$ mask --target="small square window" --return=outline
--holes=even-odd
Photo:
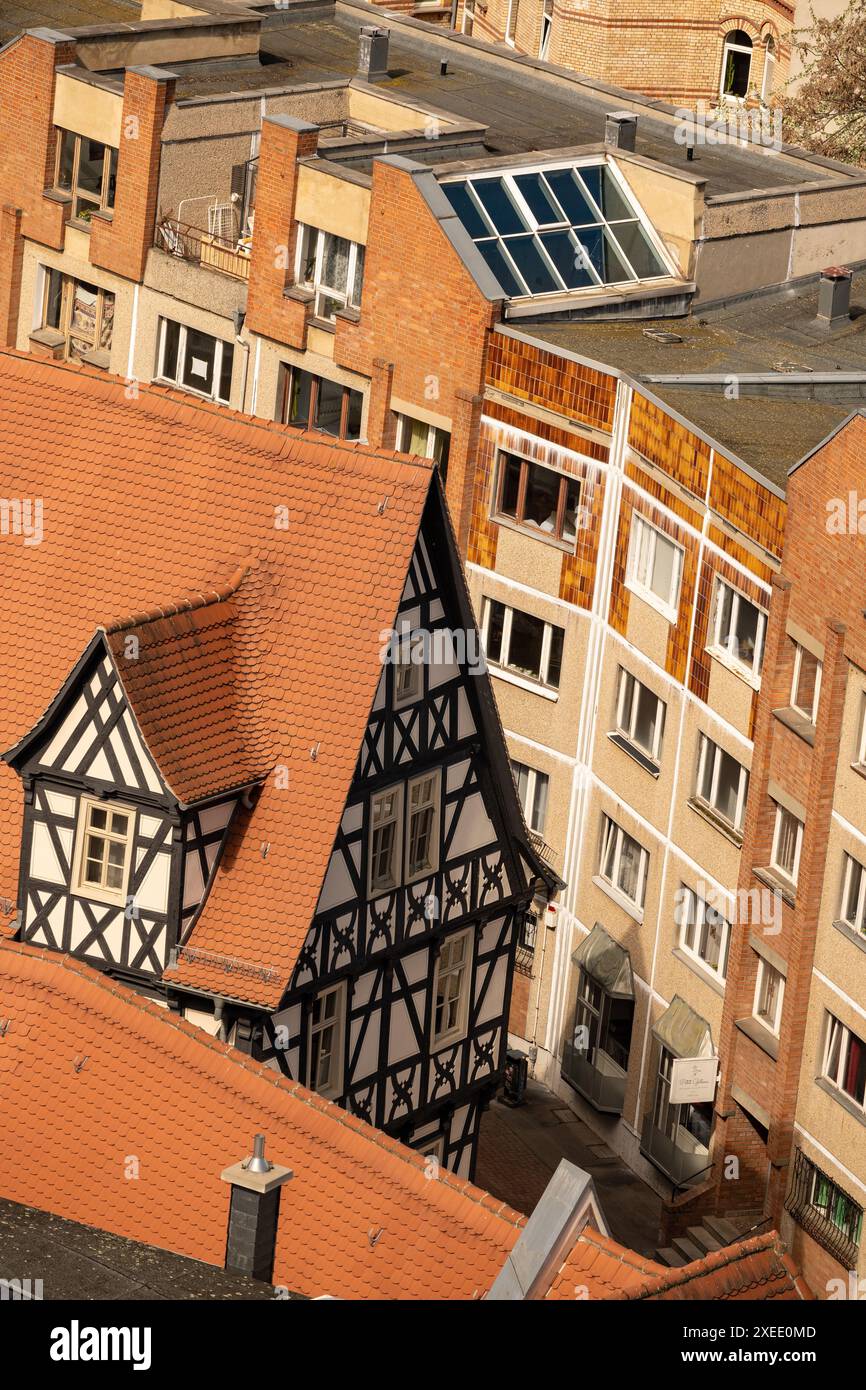
[[[133,838],[134,812],[127,809],[116,809],[109,803],[98,803],[82,798],[80,803],[75,865],[74,891],[98,901],[121,904],[125,903]]]

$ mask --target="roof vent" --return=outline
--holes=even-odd
[[[819,326],[830,330],[838,328],[850,321],[850,304],[852,272],[849,268],[842,266],[834,266],[822,270],[819,283],[817,320]]]
[[[362,26],[359,32],[359,55],[358,76],[370,83],[388,77],[389,31],[375,26]]]
[[[606,115],[605,124],[604,142],[606,146],[634,152],[635,148],[637,121],[637,116],[627,112],[613,112]]]
[[[242,1163],[242,1168],[251,1173],[269,1173],[273,1165],[265,1158],[265,1135],[257,1134],[254,1138],[254,1146],[253,1155]]]

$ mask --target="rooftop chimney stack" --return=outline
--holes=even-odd
[[[369,25],[361,27],[359,34],[359,57],[358,76],[369,82],[379,81],[388,76],[389,32],[376,26]]]
[[[833,266],[822,270],[819,283],[817,316],[820,327],[832,330],[838,328],[850,321],[850,304],[852,272],[849,268],[842,266]]]
[[[253,1154],[242,1162],[233,1165],[222,1172],[221,1179],[231,1187],[225,1268],[267,1282],[272,1280],[279,1215],[281,1187],[294,1176],[289,1168],[269,1162],[265,1157],[264,1135],[255,1135]]]
[[[607,146],[633,152],[635,150],[637,119],[636,115],[626,112],[614,112],[606,114],[604,142]]]

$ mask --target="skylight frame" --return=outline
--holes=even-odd
[[[503,170],[483,169],[460,173],[440,181],[447,197],[448,185],[459,184],[485,231],[485,235],[475,236],[466,228],[467,233],[489,266],[481,245],[489,244],[495,246],[519,292],[510,294],[506,285],[502,286],[509,299],[522,300],[580,294],[587,290],[616,290],[627,286],[650,284],[677,277],[677,272],[666,249],[614,163],[594,157],[544,164],[526,164]],[[576,253],[581,245],[579,233],[584,227],[610,239],[612,252],[618,257],[630,278],[602,280],[590,255],[585,256],[583,266],[589,282],[586,286],[568,286],[541,238],[552,233],[566,233]],[[502,232],[495,225],[473,184],[488,179],[500,181],[506,196],[526,226],[523,232]],[[577,187],[595,220],[579,224],[572,221],[546,176],[559,171],[576,172],[579,180]],[[653,254],[663,269],[658,275],[640,277],[616,234],[617,227],[636,225],[646,239]],[[607,170],[625,206],[633,211],[633,217],[607,218],[582,175],[582,170]],[[507,237],[523,236],[532,246],[553,284],[553,289],[533,291],[507,245]],[[540,222],[517,183],[517,179],[527,175],[541,177],[543,194],[563,217],[559,222]]]

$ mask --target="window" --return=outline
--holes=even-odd
[[[856,1269],[862,1224],[862,1209],[833,1181],[806,1157],[802,1150],[798,1149],[795,1154],[791,1189],[785,1203],[786,1208],[806,1231],[848,1269]]]
[[[771,853],[771,868],[796,885],[798,875],[803,833],[803,823],[793,814],[780,805],[776,805],[773,841]]]
[[[776,44],[773,38],[769,35],[766,40],[764,68],[761,91],[761,100],[767,105],[772,95],[775,78]]]
[[[602,879],[636,906],[642,909],[644,905],[647,873],[649,856],[647,851],[608,816],[602,815],[602,837],[599,873]]]
[[[439,867],[439,828],[440,774],[437,770],[412,779],[408,785],[408,816],[406,861],[408,881],[433,872]]]
[[[674,1056],[667,1048],[660,1047],[651,1125],[677,1149],[684,1149],[691,1154],[707,1156],[712,1131],[713,1117],[713,1102],[674,1104],[670,1097]]]
[[[823,1070],[824,1077],[845,1094],[861,1109],[866,1108],[866,1043],[833,1016],[827,1014],[827,1038]]]
[[[548,58],[550,45],[553,11],[553,0],[543,0],[543,6],[539,52],[539,59],[545,62]]]
[[[706,736],[702,734],[700,738],[696,797],[738,833],[742,828],[749,777],[748,771],[732,757]]]
[[[519,0],[508,0],[508,10],[506,22],[505,37],[507,43],[514,47],[516,34],[519,6]]]
[[[794,666],[791,695],[791,707],[814,725],[816,721],[822,674],[822,662],[798,643],[794,643]]]
[[[403,789],[400,784],[373,796],[371,806],[369,889],[371,894],[388,891],[396,887],[400,881],[401,874],[402,822],[402,801]]]
[[[678,609],[683,558],[683,548],[637,513],[633,514],[628,569],[628,585],[672,621],[676,621]]]
[[[475,0],[464,0],[461,21],[461,32],[466,36],[471,36],[473,31],[475,15]]]
[[[778,1037],[784,991],[784,979],[781,973],[768,963],[763,957],[759,957],[753,1011],[754,1017],[772,1033]]]
[[[325,1097],[336,1097],[341,1094],[343,1083],[343,1045],[345,1002],[345,984],[341,983],[324,991],[313,999],[309,1018],[308,1035],[307,1086]]]
[[[539,835],[543,835],[545,821],[549,782],[548,775],[521,763],[512,761],[512,769],[518,794],[528,828]]]
[[[723,983],[726,977],[731,925],[721,914],[690,888],[681,884],[678,896],[677,919],[680,930],[679,940],[681,949],[696,959]]]
[[[315,291],[314,316],[332,322],[338,310],[348,307],[359,307],[361,301],[365,248],[361,245],[311,226],[299,225],[296,282]]]
[[[624,740],[638,748],[656,764],[660,758],[666,708],[664,702],[625,669],[620,667],[618,687],[616,719],[617,730]]]
[[[747,677],[756,680],[760,675],[766,626],[766,614],[753,603],[722,580],[717,580],[711,629],[712,635],[710,650],[729,659]]]
[[[450,445],[450,435],[447,431],[408,416],[397,414],[396,451],[431,459],[437,463],[444,478],[446,476]]]
[[[484,605],[483,639],[487,659],[493,664],[556,689],[560,683],[564,631],[559,627],[497,601],[488,599]]]
[[[752,40],[744,30],[733,30],[727,34],[723,50],[721,85],[721,96],[740,100],[745,98],[748,92],[752,55]]]
[[[168,319],[160,319],[158,374],[164,380],[173,382],[182,388],[224,403],[230,402],[234,345]]]
[[[844,864],[842,896],[840,917],[848,926],[866,936],[866,870],[854,857],[844,853]]]
[[[94,285],[79,281],[64,275],[59,270],[46,268],[44,274],[44,288],[41,319],[41,327],[54,329],[63,335],[65,343],[64,360],[76,361],[98,352],[109,353],[112,344],[115,295]]]
[[[510,453],[500,452],[495,507],[496,514],[530,530],[573,545],[576,537],[580,490],[580,481]]]
[[[118,151],[114,148],[67,130],[58,129],[54,183],[55,188],[72,194],[72,217],[85,223],[90,221],[94,211],[114,209]]]
[[[75,888],[80,894],[99,901],[121,904],[125,901],[132,847],[135,812],[131,808],[111,802],[97,802],[82,798],[80,804],[75,876]]]
[[[281,423],[320,431],[343,439],[356,440],[361,438],[363,394],[359,391],[283,363],[280,369],[281,377],[278,393],[278,407],[277,418]]]
[[[470,985],[472,929],[468,929],[443,941],[435,969],[433,991],[432,1045],[437,1046],[460,1039],[465,1029]]]
[[[391,657],[394,670],[392,693],[392,705],[394,709],[402,708],[418,699],[423,692],[423,645],[413,642],[411,636],[407,634],[392,642]]]

